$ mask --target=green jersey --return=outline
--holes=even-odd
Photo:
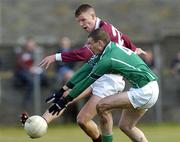
[[[156,80],[157,80],[157,77],[151,70],[143,61],[139,56],[129,49],[118,45],[118,44],[111,42],[105,47],[105,48],[102,54],[100,55],[99,56],[98,61],[96,57],[96,63],[92,68],[91,72],[83,79],[74,86],[69,95],[73,98],[77,97],[82,92],[93,83],[97,79],[105,74],[111,73],[112,74],[120,74],[130,82],[134,88],[139,88],[144,86],[151,81]]]
[[[69,86],[67,87],[72,89],[74,86],[74,85],[78,83],[86,77],[87,77],[92,70],[97,61],[98,61],[100,57],[99,55],[96,55],[92,56],[90,60],[81,67],[73,76],[67,83],[66,86]]]

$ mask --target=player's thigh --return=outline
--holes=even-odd
[[[131,108],[133,109],[125,109],[122,111],[121,118],[119,122],[119,126],[121,127],[122,126],[130,128],[134,127],[137,123],[142,117],[144,115],[146,111],[145,109],[135,109]]]
[[[80,111],[77,117],[77,119],[80,118],[78,119],[82,119],[86,121],[90,120],[97,114],[96,110],[96,106],[101,99],[101,97],[93,95],[90,97],[90,98]]]
[[[122,92],[124,93],[118,93],[114,95],[108,96],[100,100],[98,104],[97,109],[107,110],[116,109],[132,108],[132,104],[131,104],[129,99],[128,96],[127,92]]]

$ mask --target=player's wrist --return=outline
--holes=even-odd
[[[63,97],[63,95],[66,90],[63,88],[62,88],[57,92],[57,96],[55,97],[60,98],[62,95]]]
[[[55,60],[58,61],[62,61],[62,58],[61,53],[56,53],[55,56]]]
[[[72,89],[75,85],[70,81],[69,80],[66,84],[66,86],[70,89]]]
[[[66,104],[72,101],[73,101],[74,98],[68,95],[65,97],[63,97],[63,100],[65,103]]]

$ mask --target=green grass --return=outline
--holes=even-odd
[[[58,125],[56,126],[50,125],[48,131],[48,133],[41,138],[37,139],[31,139],[26,135],[24,130],[20,127],[9,127],[1,126],[0,129],[0,142],[91,142],[91,141],[81,130],[77,125]],[[178,142],[180,139],[180,125],[178,124],[155,124],[151,125],[150,124],[146,125],[140,125],[139,127],[143,130],[149,141],[150,142]],[[114,142],[131,142],[127,137],[127,136],[122,133],[116,126],[113,130]]]

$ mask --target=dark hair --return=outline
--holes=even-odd
[[[99,41],[97,40],[102,40],[106,45],[109,41],[110,43],[110,38],[106,31],[104,31],[104,30],[99,28],[99,29],[94,30],[94,31],[89,34],[88,38],[91,37],[94,41],[95,42]]]
[[[79,17],[77,16],[81,15],[82,12],[85,12],[90,9],[94,9],[91,5],[87,4],[83,4],[81,5],[76,9],[75,13],[75,17]]]

